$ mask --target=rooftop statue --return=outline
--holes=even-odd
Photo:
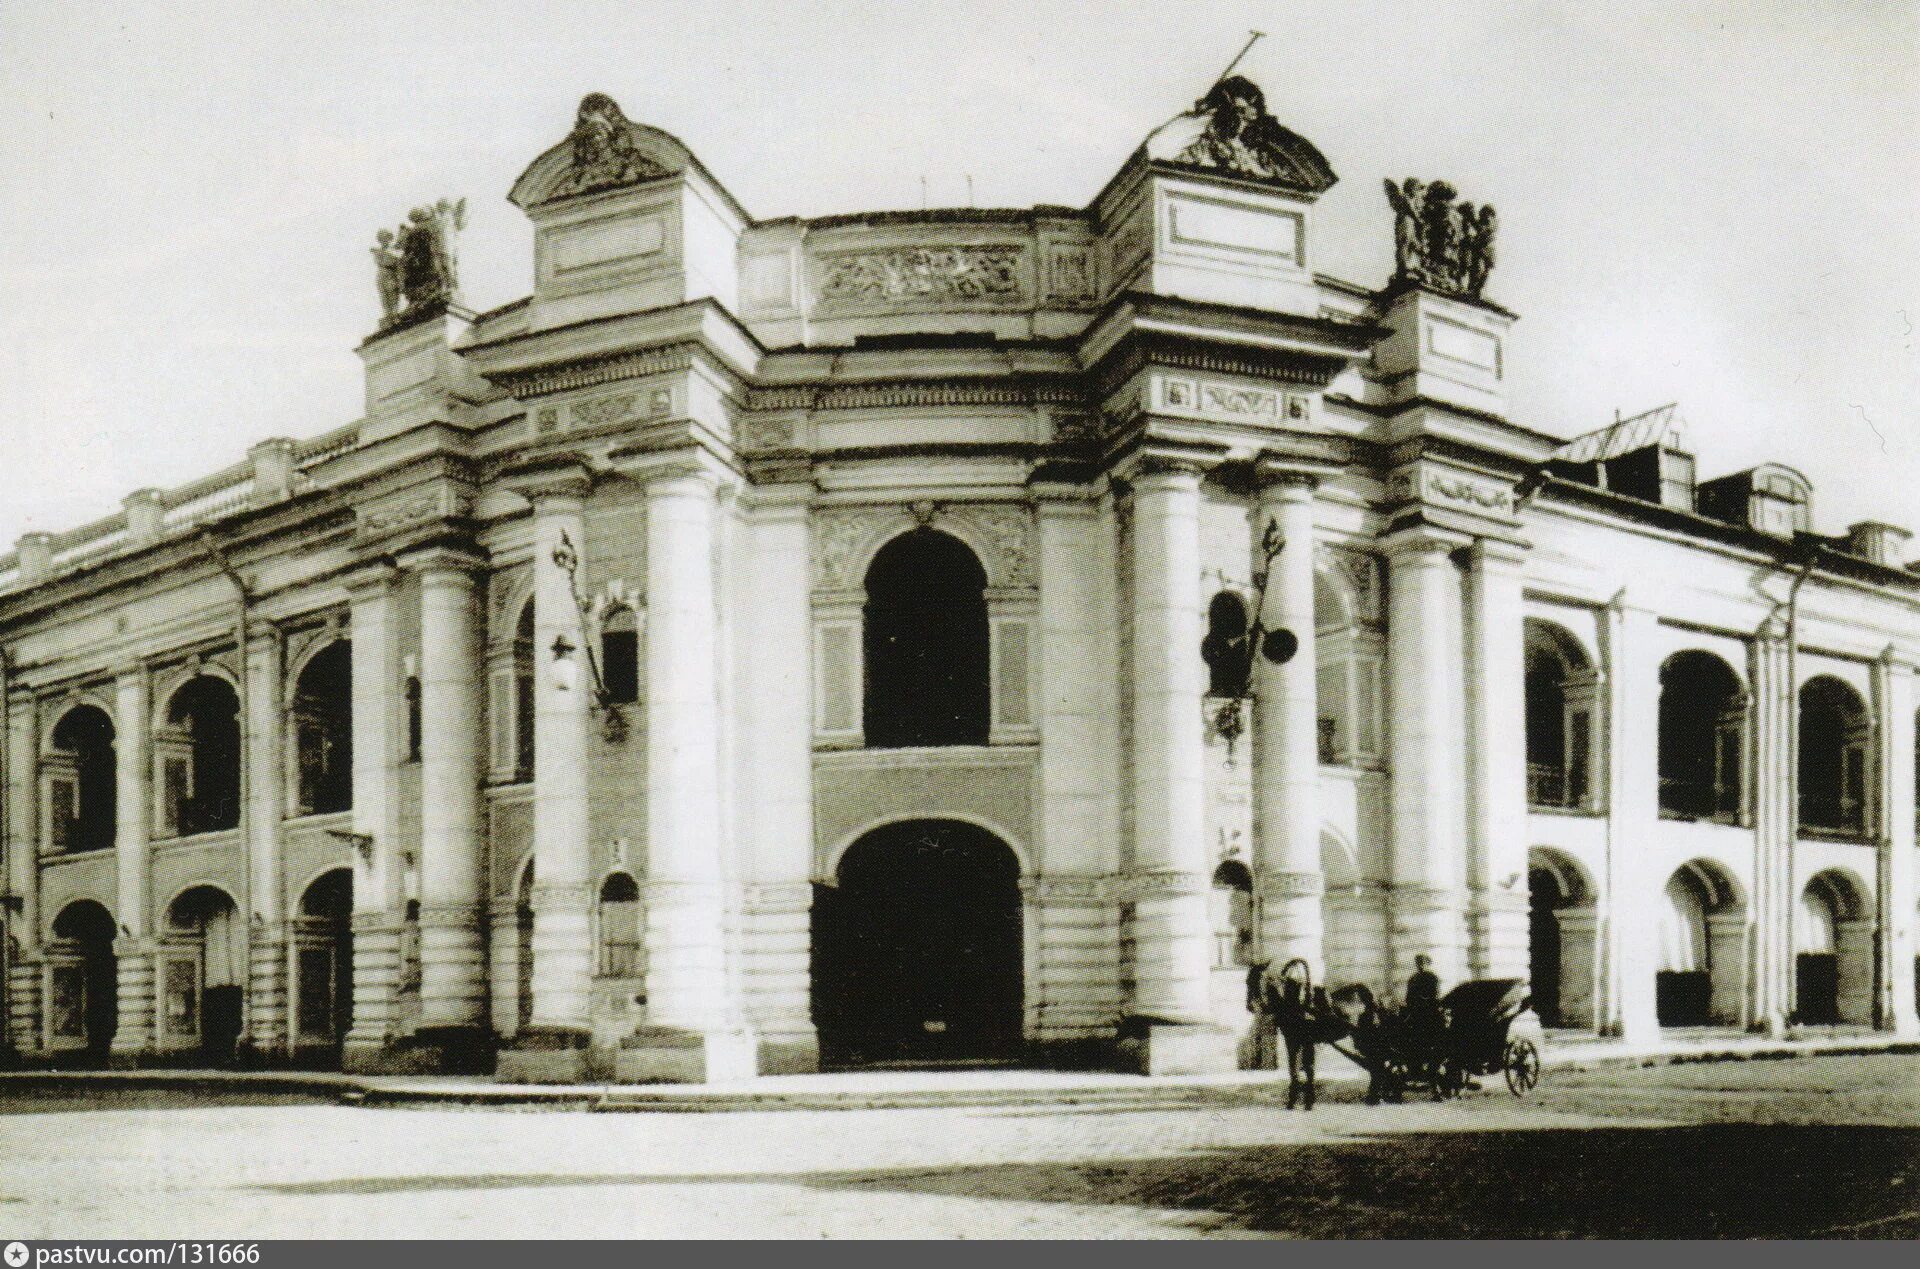
[[[665,169],[640,152],[633,139],[629,123],[618,104],[607,94],[591,93],[581,101],[569,142],[571,154],[569,165],[549,196],[576,194],[633,184],[667,174]]]
[[[1244,76],[1229,76],[1218,81],[1191,109],[1158,131],[1148,142],[1149,157],[1318,195],[1338,180],[1323,156],[1306,140],[1283,126],[1268,112],[1262,89]]]
[[[1492,206],[1457,201],[1457,191],[1445,181],[1426,183],[1409,177],[1399,184],[1389,180],[1384,183],[1388,199],[1395,212],[1396,281],[1413,281],[1446,292],[1479,298],[1495,262],[1496,213]]]
[[[417,314],[429,306],[453,300],[457,296],[458,282],[454,235],[465,226],[465,199],[454,202],[441,198],[437,203],[412,209],[397,230],[380,230],[372,253],[376,268],[376,281],[383,312],[383,325],[392,325]]]

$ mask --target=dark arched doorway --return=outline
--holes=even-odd
[[[325,1065],[337,1060],[352,1021],[352,872],[343,868],[327,871],[309,885],[302,896],[295,931],[296,1048],[305,1060]]]
[[[177,1060],[219,1066],[233,1062],[244,1027],[244,986],[248,969],[248,932],[229,893],[216,886],[201,883],[184,891],[171,902],[155,964],[160,988],[159,1044],[164,1054]]]
[[[52,924],[53,941],[48,949],[50,984],[50,1013],[48,1029],[55,1061],[94,1065],[106,1062],[117,1026],[117,963],[114,946],[118,926],[106,908],[93,900],[78,900],[63,908]]]
[[[817,888],[814,912],[813,1004],[824,1063],[916,1063],[1007,1059],[1017,1055],[1021,1041],[1023,1002],[1020,866],[1012,850],[990,833],[973,825],[947,821],[912,821],[875,829],[848,848],[839,865],[836,885]]]

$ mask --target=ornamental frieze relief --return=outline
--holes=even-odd
[[[1427,465],[1402,470],[1389,481],[1389,495],[1398,500],[1421,501],[1483,515],[1490,514],[1508,518],[1515,513],[1514,493],[1510,485],[1491,479],[1472,476],[1460,471]]]
[[[1018,302],[1024,294],[1021,275],[1024,250],[1017,246],[920,247],[824,254],[816,258],[821,303],[891,305],[930,301],[935,303]]]
[[[1080,247],[1064,247],[1055,249],[1049,257],[1048,288],[1050,298],[1073,303],[1091,301],[1095,293],[1092,257],[1087,249]]]
[[[772,450],[795,448],[798,442],[799,422],[791,417],[749,416],[740,423],[738,433],[739,446],[746,450]]]
[[[365,540],[387,536],[446,515],[456,514],[463,510],[450,491],[430,489],[393,498],[356,510],[355,537]]]
[[[1002,504],[975,504],[952,507],[919,503],[912,509],[887,507],[832,509],[816,512],[812,518],[813,586],[818,590],[856,590],[864,584],[863,566],[885,539],[919,525],[950,532],[980,553],[991,586],[999,587],[1031,587],[1037,583],[1031,511],[1024,507]]]
[[[1311,404],[1308,396],[1254,386],[1175,376],[1157,376],[1158,409],[1204,418],[1274,425],[1307,423],[1311,415]]]

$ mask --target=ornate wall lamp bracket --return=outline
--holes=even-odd
[[[591,639],[585,639],[585,660],[590,673],[593,699],[590,707],[602,713],[602,734],[609,743],[623,743],[629,731],[626,719],[608,691],[600,663]],[[553,561],[567,576],[571,594],[584,632],[589,623],[590,611],[578,582],[579,552],[563,528],[552,553]],[[570,665],[574,647],[564,634],[557,636],[552,648],[557,674],[563,665]]]

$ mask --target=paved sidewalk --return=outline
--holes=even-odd
[[[700,1085],[593,1084],[554,1086],[499,1083],[485,1077],[378,1077],[319,1072],[257,1072],[204,1070],[38,1071],[0,1073],[0,1094],[48,1089],[172,1089],[309,1096],[368,1106],[536,1106],[556,1109],[694,1111],[801,1109],[867,1109],[1044,1104],[1171,1105],[1186,1101],[1219,1101],[1274,1086],[1285,1077],[1264,1069],[1213,1075],[1150,1077],[1116,1072],[993,1069],[989,1070],[864,1071],[764,1076],[748,1080]],[[1872,1032],[1816,1034],[1777,1040],[1728,1031],[1665,1037],[1659,1044],[1632,1045],[1597,1037],[1550,1036],[1542,1049],[1545,1068],[1562,1071],[1699,1062],[1761,1060],[1830,1055],[1920,1052],[1920,1042]],[[1346,1083],[1364,1078],[1358,1066],[1336,1054],[1322,1056],[1318,1072],[1321,1082]]]

